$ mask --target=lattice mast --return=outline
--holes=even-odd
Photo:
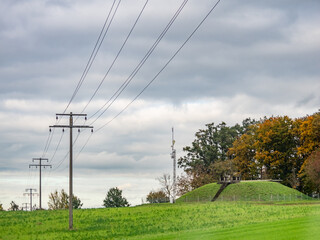
[[[172,150],[171,157],[173,161],[173,174],[172,191],[172,202],[175,203],[176,195],[176,151],[174,147],[175,142],[174,137],[174,129],[172,126],[172,147],[171,145]]]

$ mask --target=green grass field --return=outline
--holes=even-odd
[[[319,239],[320,233],[320,201],[304,201],[276,202],[220,202],[165,204],[153,204],[127,208],[107,209],[83,209],[74,211],[74,231],[68,231],[68,210],[24,212],[0,212],[0,239],[89,239],[238,239]]]

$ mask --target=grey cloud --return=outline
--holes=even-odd
[[[247,117],[259,118],[264,116],[285,114],[295,117],[311,114],[319,108],[319,34],[318,28],[320,3],[316,1],[301,1],[293,0],[276,1],[234,1],[222,1],[207,20],[170,64],[147,90],[118,118],[109,125],[94,135],[77,161],[76,172],[81,174],[82,181],[89,182],[93,175],[103,176],[112,173],[115,179],[104,177],[106,181],[115,182],[120,180],[123,172],[127,177],[121,184],[135,181],[136,175],[149,175],[144,179],[150,187],[156,176],[171,169],[170,149],[171,127],[175,125],[177,133],[177,151],[182,154],[182,147],[191,143],[195,132],[207,123],[225,121],[229,124],[240,122]],[[29,176],[26,167],[33,157],[41,157],[48,134],[48,126],[55,123],[55,113],[63,111],[79,80],[89,57],[112,1],[40,1],[36,0],[22,1],[4,0],[0,12],[0,97],[1,143],[0,170],[6,177],[14,169],[15,174],[26,174],[29,183],[36,180]],[[151,46],[181,2],[163,1],[150,1],[137,26],[107,79],[86,111],[90,116],[112,95],[129,75]],[[152,79],[184,41],[212,5],[212,1],[189,1],[182,13],[128,87],[101,119],[94,124],[95,130],[112,119]],[[102,79],[125,38],[144,2],[122,1],[118,13],[87,77],[68,111],[80,112]],[[66,133],[52,163],[56,166],[68,152],[68,141]],[[66,176],[67,159],[58,170],[51,172],[51,177],[57,179],[53,186],[59,185],[61,177]],[[46,156],[52,157],[62,132],[56,131]],[[75,147],[75,154],[79,151],[89,135],[84,131]],[[146,194],[149,189],[139,189],[141,194]],[[17,189],[28,187],[17,183]]]

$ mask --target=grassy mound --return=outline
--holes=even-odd
[[[216,183],[211,183],[198,188],[192,191],[185,194],[175,201],[178,203],[185,202],[205,201],[205,202],[209,201],[213,200],[212,199],[218,191],[221,185]]]
[[[285,186],[281,184],[276,182],[260,181],[246,181],[238,183],[229,185],[219,196],[218,200],[231,200],[254,201],[290,201],[302,199],[309,199],[309,197],[298,191],[294,189]]]
[[[285,186],[279,183],[274,182],[262,181],[243,181],[239,183],[231,184],[226,187],[217,200],[220,201],[293,201],[303,199],[312,199],[307,196],[296,190]],[[212,183],[201,187],[190,192],[180,197],[176,202],[186,202],[207,201],[211,201],[211,200],[219,189],[221,185],[216,183]]]

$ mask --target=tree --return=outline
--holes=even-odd
[[[298,141],[298,137],[295,135],[293,120],[286,116],[283,117],[272,117],[259,124],[256,130],[256,134],[257,140],[254,144],[256,151],[255,158],[258,162],[260,166],[265,166],[269,177],[275,179],[281,179],[285,185],[296,187],[291,185],[289,180],[292,178],[292,173],[295,172],[295,169],[300,169],[302,163],[299,159],[296,150]]]
[[[183,151],[187,152],[186,156],[184,156],[178,159],[178,167],[183,168],[185,172],[191,175],[192,185],[192,189],[214,181],[218,179],[219,176],[214,175],[214,162],[224,161],[229,159],[228,152],[234,141],[246,131],[246,128],[250,121],[247,119],[244,123],[248,124],[241,127],[238,123],[235,126],[229,127],[223,122],[217,125],[213,123],[205,125],[207,128],[203,130],[200,129],[195,135],[196,139],[192,142],[192,146],[187,146],[183,148]]]
[[[19,205],[18,205],[13,201],[11,201],[10,206],[11,207],[7,210],[12,211],[18,211],[19,209]]]
[[[55,191],[55,192],[49,194],[49,200],[48,205],[49,209],[53,210],[62,209],[68,209],[69,204],[68,200],[68,196],[66,192],[65,192],[63,188],[60,193],[56,190]]]
[[[299,184],[297,174],[302,164],[302,160],[297,153],[298,138],[295,128],[295,122],[287,116],[275,117],[266,118],[248,127],[246,133],[236,140],[234,142],[232,146],[229,150],[229,154],[231,155],[236,166],[240,172],[243,179],[252,179],[263,178],[264,174],[269,178],[277,179],[281,179],[283,183],[296,188]],[[263,173],[263,167],[267,172]]]
[[[0,211],[4,211],[3,206],[3,204],[0,204]]]
[[[69,195],[62,189],[60,193],[59,194],[57,190],[55,190],[55,192],[49,194],[49,201],[48,203],[49,209],[53,210],[62,209],[68,209],[69,207]],[[82,204],[80,199],[76,196],[74,194],[73,199],[73,208],[76,209],[81,208],[83,204]]]
[[[176,188],[178,197],[179,196],[181,196],[193,190],[192,183],[193,181],[191,173],[187,173],[189,172],[186,173],[181,175],[177,177]]]
[[[314,192],[320,193],[320,149],[317,149],[307,158],[306,163],[304,168],[304,172],[306,179],[307,184],[309,187],[309,193]]]
[[[73,196],[73,208],[76,209],[81,209],[81,207],[83,206],[83,202],[82,204],[81,201],[77,196]]]
[[[108,192],[106,197],[103,202],[104,202],[103,205],[104,206],[107,208],[120,207],[126,207],[130,206],[126,198],[122,197],[122,190],[121,190],[116,187],[117,188],[110,188]]]
[[[257,162],[255,158],[256,150],[254,145],[256,141],[256,134],[255,130],[257,125],[251,125],[243,135],[234,141],[232,146],[229,150],[228,153],[231,157],[235,166],[238,170],[241,175],[241,179],[258,179],[261,173],[262,165]]]
[[[161,191],[150,191],[146,198],[147,202],[152,203],[165,203],[170,201],[169,197],[167,195],[164,191],[160,190]]]
[[[297,147],[297,152],[301,157],[306,159],[310,154],[318,148],[320,147],[320,112],[315,113],[315,114],[298,119],[296,119],[295,124],[295,128],[296,134],[299,138],[299,143]]]
[[[230,159],[223,161],[218,161],[213,164],[213,167],[215,176],[223,177],[225,176],[229,176],[233,177],[235,173],[237,173],[238,172],[236,167],[232,160]]]
[[[166,197],[170,199],[172,196],[173,198],[173,182],[170,175],[168,174],[163,174],[162,176],[157,178],[162,188],[161,189],[164,194],[165,192]]]

